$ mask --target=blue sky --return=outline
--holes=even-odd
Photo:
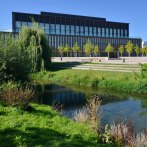
[[[99,17],[103,17],[110,21],[126,22],[130,23],[130,37],[140,37],[144,40],[147,40],[147,11],[146,13],[147,5],[147,0],[0,0],[0,30],[4,29],[8,30],[12,28],[12,11],[17,12],[22,12],[35,13],[37,14],[41,12],[39,11],[55,12],[71,14],[82,15]]]

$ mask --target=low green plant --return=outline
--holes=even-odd
[[[74,114],[74,119],[78,122],[86,122],[90,125],[90,129],[94,131],[98,132],[100,128],[101,118],[101,103],[102,101],[96,96],[94,96],[89,99],[87,101],[86,106],[83,108],[84,109],[78,112],[76,111]]]
[[[24,86],[19,83],[15,83],[10,81],[11,82],[6,83],[2,85],[1,90],[2,91],[1,94],[0,99],[1,103],[7,106],[17,107],[23,109],[28,109],[29,107],[30,102],[33,100],[34,96],[34,91],[30,86],[26,85],[24,85]]]
[[[88,125],[74,122],[66,117],[60,115],[58,112],[54,111],[52,107],[46,105],[32,104],[31,103],[32,111],[27,112],[29,111],[20,110],[14,107],[8,107],[0,106],[0,111],[1,109],[3,113],[0,114],[0,146],[3,147],[11,146],[16,147],[21,147],[19,146],[28,147],[32,147],[36,146],[45,147],[79,147],[86,147],[84,146],[92,147],[90,146],[96,147],[103,146],[103,145],[98,143],[97,140],[97,136],[95,132],[90,131]]]
[[[141,64],[141,76],[142,78],[146,78],[147,76],[147,64]]]

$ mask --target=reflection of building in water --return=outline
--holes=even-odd
[[[66,106],[67,105],[83,105],[85,102],[86,101],[85,94],[81,92],[75,92],[71,89],[68,89],[62,86],[61,86],[54,84],[51,84],[47,85],[42,85],[37,87],[37,88],[39,92],[38,102],[42,104],[50,104],[50,105],[55,102],[58,102],[56,103],[62,104]]]

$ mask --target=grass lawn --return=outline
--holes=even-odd
[[[88,125],[80,124],[77,123],[62,116],[58,113],[54,111],[51,107],[43,105],[33,104],[32,103],[33,110],[29,112],[10,107],[4,107],[0,105],[0,147],[5,147],[22,146],[29,147],[34,146],[47,147],[51,146],[52,147],[61,147],[65,146],[69,147],[76,146],[80,147],[87,146],[91,147],[94,146],[106,146],[97,143],[97,138],[95,133],[89,130]]]
[[[60,84],[76,86],[95,87],[101,89],[113,90],[118,91],[133,93],[140,94],[147,94],[147,79],[142,79],[139,74],[140,73],[130,73],[122,72],[106,71],[102,71],[84,70],[64,69],[65,70],[61,70],[49,72],[45,71],[31,75],[31,79],[35,81],[46,83],[50,82],[54,82]]]

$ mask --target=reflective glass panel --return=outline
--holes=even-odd
[[[88,27],[85,27],[85,36],[88,36]]]
[[[66,35],[70,35],[70,26],[68,25],[66,25]]]
[[[20,21],[16,21],[16,28],[20,28],[21,26],[21,22]]]
[[[84,36],[84,27],[82,26],[80,26],[80,35],[83,36]]]
[[[27,26],[27,22],[22,22],[22,26]]]

